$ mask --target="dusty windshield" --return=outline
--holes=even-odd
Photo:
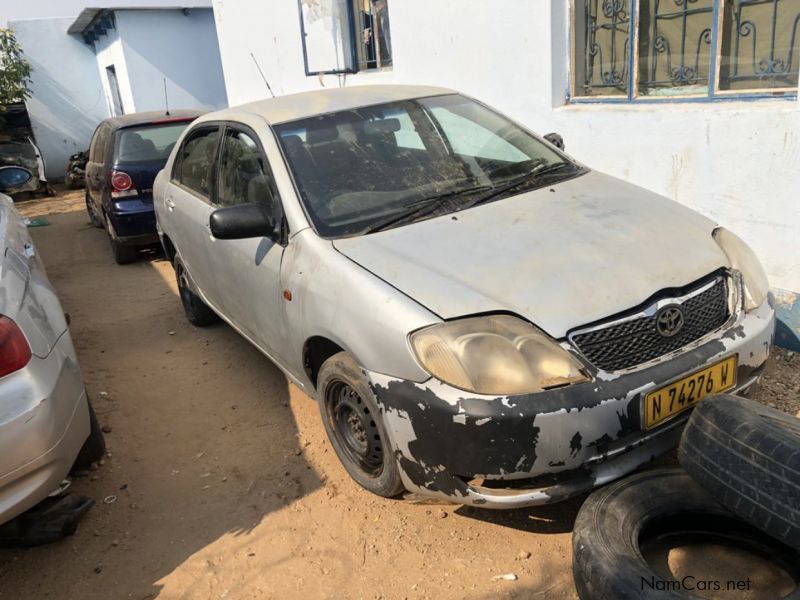
[[[478,202],[499,199],[542,182],[574,175],[579,167],[503,117],[478,103],[458,95],[445,95],[360,108],[287,123],[275,128],[307,211],[320,235],[330,238],[361,234],[463,209]]]

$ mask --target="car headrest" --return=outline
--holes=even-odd
[[[394,133],[401,130],[401,124],[399,119],[395,118],[389,118],[387,119],[365,122],[365,132],[367,135],[380,134],[387,134]]]
[[[333,141],[339,138],[339,133],[338,128],[334,125],[321,125],[307,129],[307,142],[312,145]]]

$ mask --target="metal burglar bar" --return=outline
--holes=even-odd
[[[586,37],[584,44],[585,49],[586,77],[583,87],[587,94],[591,94],[593,90],[605,89],[613,93],[627,93],[629,76],[628,67],[629,63],[628,59],[630,48],[628,0],[591,0],[585,2]]]
[[[734,97],[768,95],[796,96],[798,83],[798,53],[800,49],[800,0],[574,0],[575,78],[573,89],[576,99],[622,101],[656,97],[721,99]],[[639,49],[632,57],[630,48]]]
[[[745,82],[748,87],[797,87],[798,66],[794,58],[798,50],[798,30],[800,26],[800,1],[774,0],[734,0],[726,16],[726,21],[729,38],[728,47],[732,49],[729,71],[723,75],[726,83],[735,88],[735,82]]]
[[[707,85],[709,78],[708,68],[712,35],[713,3],[709,0],[697,7],[698,0],[655,0],[653,14],[651,19],[651,45],[648,53],[651,57],[650,77],[640,80],[641,87],[681,86],[697,84]],[[658,62],[662,58],[663,68]]]

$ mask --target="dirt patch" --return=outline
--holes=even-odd
[[[0,598],[142,599],[287,597],[414,598],[576,598],[571,573],[570,533],[581,499],[533,509],[493,513],[457,506],[384,500],[364,492],[352,482],[338,462],[325,437],[315,401],[293,387],[273,364],[224,324],[200,330],[188,325],[180,309],[171,265],[155,256],[125,267],[114,265],[105,233],[88,224],[81,191],[19,206],[26,216],[46,216],[52,224],[31,231],[67,313],[88,389],[106,433],[110,454],[99,469],[74,483],[75,490],[98,500],[74,537],[46,548],[0,552]],[[793,414],[799,409],[800,360],[783,353],[769,365],[762,397]],[[517,576],[516,582],[492,577],[510,573]]]

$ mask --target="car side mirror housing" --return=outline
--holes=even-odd
[[[210,231],[215,238],[224,240],[241,239],[260,237],[269,237],[275,239],[279,236],[279,224],[275,222],[271,214],[269,205],[261,203],[250,203],[215,209],[210,216]]]
[[[0,167],[0,192],[6,191],[25,184],[32,178],[32,173],[26,168],[14,166],[7,166],[5,167]]]
[[[564,140],[560,134],[553,132],[545,135],[543,138],[561,150],[564,150],[565,148]]]

